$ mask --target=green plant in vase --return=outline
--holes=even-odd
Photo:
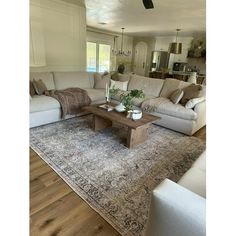
[[[122,104],[124,105],[127,112],[131,111],[133,108],[133,99],[136,98],[144,98],[145,96],[144,92],[142,91],[144,90],[139,90],[135,89],[137,90],[132,90],[127,94],[124,93],[120,95],[121,101]]]

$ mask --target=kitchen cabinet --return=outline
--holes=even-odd
[[[149,77],[152,78],[160,78],[158,79],[172,78],[172,74],[171,76],[168,72],[156,71],[152,71],[150,72],[149,73]]]

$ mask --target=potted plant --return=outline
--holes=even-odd
[[[128,94],[126,93],[122,93],[120,96],[121,103],[118,105],[121,106],[121,110],[123,109],[122,107],[125,107],[125,111],[128,113],[132,111],[133,109],[133,99],[136,98],[144,98],[145,96],[143,90],[139,90],[135,89],[136,90],[131,90]],[[113,86],[114,87],[109,90],[111,96],[117,95],[116,94],[120,91],[122,90],[118,89],[117,89]]]
[[[130,113],[132,112],[133,108],[133,99],[136,98],[144,98],[145,96],[144,92],[142,91],[144,90],[140,90],[134,89],[136,90],[132,90],[127,94],[123,93],[120,95],[121,101],[121,102],[124,106],[127,113],[127,117],[130,117]]]

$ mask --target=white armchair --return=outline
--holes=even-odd
[[[185,174],[177,184],[167,178],[153,190],[149,217],[146,232],[146,236],[206,236],[206,187],[205,152],[197,159],[197,160],[191,168]]]

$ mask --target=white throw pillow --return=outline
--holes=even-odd
[[[126,81],[122,82],[118,81],[110,80],[111,81],[110,88],[111,89],[116,88],[114,89],[119,89],[123,91],[127,91],[128,83],[130,81]]]
[[[205,97],[198,97],[200,98],[195,98],[191,99],[185,104],[185,108],[190,109],[194,108],[196,104],[197,104],[205,100]]]

